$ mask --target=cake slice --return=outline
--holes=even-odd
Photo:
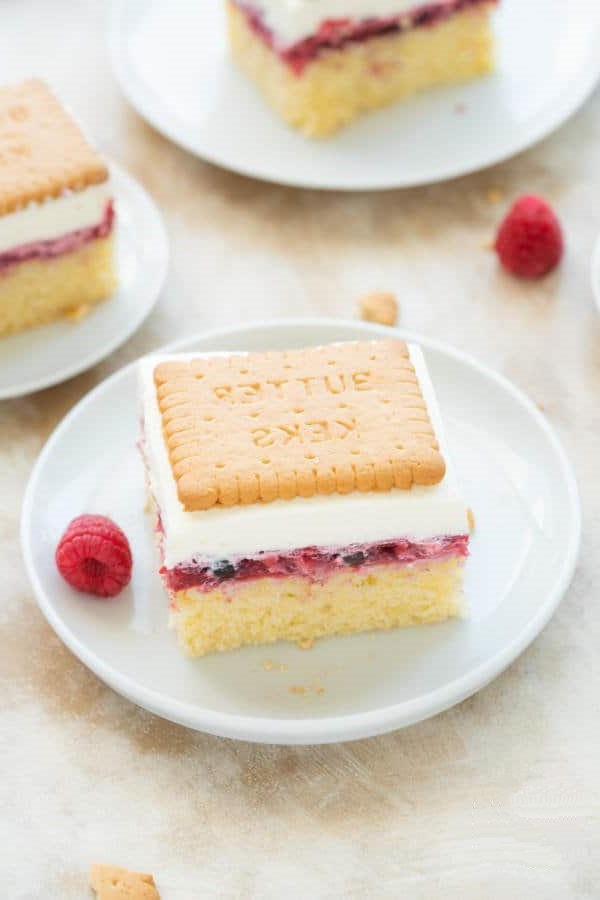
[[[16,86],[0,88],[0,337],[51,321],[65,315],[79,314],[110,295],[116,284],[113,251],[114,210],[108,169],[76,124],[43,82],[28,80]]]
[[[171,620],[184,650],[192,656],[279,640],[304,641],[327,635],[434,622],[460,615],[463,608],[463,565],[468,553],[467,512],[445,449],[439,412],[421,351],[398,340],[338,344],[283,352],[149,357],[140,362],[140,390],[143,424],[142,445],[149,487],[156,507],[162,578],[170,598]]]
[[[481,76],[493,68],[493,40],[489,17],[497,0],[349,0],[227,0],[229,41],[234,58],[283,119],[309,136],[323,136],[333,133],[366,111],[389,105],[422,89]]]

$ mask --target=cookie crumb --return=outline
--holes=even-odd
[[[314,644],[314,640],[310,639],[302,640],[297,642],[297,647],[302,650],[308,650],[313,648]]]
[[[475,529],[475,519],[473,511],[470,507],[467,510],[467,519],[470,531],[473,532]]]
[[[91,311],[92,306],[89,304],[82,304],[68,311],[65,316],[70,322],[76,323],[80,321],[86,317]]]
[[[481,246],[484,250],[489,251],[493,251],[495,248],[495,243],[492,239],[488,239],[483,242],[482,242]]]
[[[541,402],[537,401],[539,402],[536,402],[536,405],[540,411],[545,412],[546,408],[545,404]]]
[[[123,868],[98,864],[93,864],[90,870],[90,885],[98,900],[161,900],[157,889],[152,875],[134,872]]]
[[[279,667],[279,672],[282,673],[286,673],[288,670],[288,666],[284,664],[280,664]]]
[[[393,326],[398,322],[398,303],[394,294],[389,292],[371,292],[362,296],[359,301],[360,312],[361,318],[365,321],[373,322],[384,325]]]
[[[306,686],[304,685],[294,685],[289,688],[290,693],[301,696],[305,699],[307,699],[312,695],[321,696],[325,693],[325,689],[318,679],[314,684]]]
[[[488,203],[493,204],[497,204],[501,202],[504,198],[504,196],[500,190],[496,188],[492,188],[487,191],[487,199]]]
[[[271,671],[274,667],[274,664],[272,660],[265,660],[263,664],[263,668],[267,671]]]

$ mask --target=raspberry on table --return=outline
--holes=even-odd
[[[500,226],[495,241],[495,249],[504,268],[519,277],[533,279],[543,277],[557,266],[563,256],[564,242],[560,224],[552,209],[543,199],[533,195],[525,195],[517,200]]]
[[[61,575],[76,590],[104,597],[112,597],[119,593],[130,581],[132,568],[132,555],[128,539],[119,526],[106,516],[85,514],[73,519],[62,536],[55,553],[55,561]]]

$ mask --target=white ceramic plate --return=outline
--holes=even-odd
[[[167,630],[167,601],[158,578],[151,517],[144,513],[144,475],[135,445],[138,427],[135,368],[129,365],[95,389],[72,410],[47,443],[34,470],[24,499],[21,545],[40,608],[63,641],[93,671],[116,690],[154,713],[199,730],[246,740],[285,743],[318,743],[360,738],[392,730],[428,717],[466,698],[499,674],[536,636],[553,613],[572,576],[579,548],[580,516],[577,488],[570,466],[544,417],[514,386],[466,356],[443,345],[423,339],[422,343],[447,424],[449,441],[476,521],[466,583],[472,608],[468,619],[434,626],[321,640],[308,652],[283,643],[190,660],[180,654],[174,634]],[[115,600],[104,602],[75,593],[61,580],[52,561],[55,547],[69,519],[85,511],[110,515],[124,528],[131,541],[135,563],[132,585]],[[212,332],[178,343],[177,350],[204,350],[280,348],[393,333],[389,329],[338,320],[308,319],[266,323]],[[291,692],[294,685],[308,689],[304,694]]]
[[[64,320],[14,335],[0,340],[0,400],[31,393],[61,382],[91,367],[107,356],[128,339],[151,311],[163,286],[168,264],[168,241],[159,211],[144,189],[130,176],[111,162],[110,166],[116,201],[116,244],[119,285],[112,297],[100,304],[79,322]]]
[[[285,127],[228,60],[223,19],[224,0],[114,0],[110,31],[111,56],[121,87],[138,112],[167,137],[191,152],[231,170],[278,183],[308,187],[351,190],[392,188],[435,182],[489,166],[522,151],[554,130],[585,101],[600,76],[600,3],[589,0],[502,0],[496,19],[499,67],[494,75],[465,85],[426,92],[405,103],[368,116],[335,138],[318,142],[307,140]]]
[[[600,311],[600,235],[597,240],[592,259],[592,270],[591,274],[592,280],[592,287],[598,308]]]

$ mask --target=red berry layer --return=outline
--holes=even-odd
[[[71,232],[56,239],[34,242],[0,253],[0,271],[8,269],[16,264],[34,259],[51,259],[79,249],[93,240],[107,237],[112,231],[115,215],[112,199],[107,205],[103,219],[99,224]]]
[[[469,535],[437,537],[426,541],[415,541],[401,539],[369,544],[357,544],[342,548],[329,548],[309,547],[285,553],[261,553],[252,558],[226,559],[215,561],[193,560],[170,569],[163,567],[160,571],[168,590],[177,591],[192,588],[208,592],[224,582],[243,582],[266,577],[273,578],[302,577],[322,582],[337,571],[352,569],[363,569],[371,566],[394,563],[408,566],[419,563],[438,562],[453,557],[464,558],[468,556]]]
[[[324,20],[316,33],[290,46],[282,48],[278,44],[277,37],[264,21],[260,12],[250,3],[233,1],[243,11],[251,28],[267,43],[298,76],[312,60],[324,50],[339,49],[352,42],[361,42],[373,37],[393,32],[408,30],[416,27],[431,26],[468,7],[499,2],[497,0],[441,0],[434,2],[417,4],[414,9],[397,16],[390,16],[383,18],[368,18],[359,20],[350,18],[330,19]]]

